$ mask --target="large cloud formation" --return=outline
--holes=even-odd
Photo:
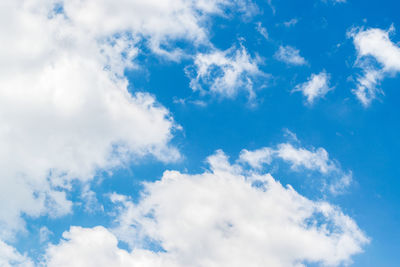
[[[330,266],[337,266],[351,261],[351,256],[362,251],[362,246],[367,243],[368,239],[352,219],[342,213],[339,208],[323,201],[312,201],[302,196],[289,186],[284,187],[269,174],[263,174],[253,170],[246,170],[238,164],[230,164],[226,155],[220,150],[208,159],[210,169],[200,174],[185,174],[175,171],[166,171],[160,181],[145,184],[145,191],[141,200],[135,204],[128,197],[115,194],[111,196],[112,201],[120,207],[115,228],[110,230],[100,227],[90,228],[72,227],[69,232],[64,232],[64,239],[57,245],[51,245],[47,251],[45,263],[49,266],[159,266],[176,267],[185,266],[204,267],[245,266],[254,267],[269,266],[278,267],[303,266],[307,263],[320,263]],[[118,240],[126,242],[130,248],[129,252],[118,247]]]
[[[10,239],[16,230],[23,229],[24,222],[19,215],[37,216],[44,215],[55,217],[71,212],[72,203],[66,198],[65,191],[70,189],[72,180],[89,181],[98,171],[107,171],[128,161],[133,157],[153,156],[163,161],[177,160],[180,156],[178,151],[169,144],[174,130],[179,128],[173,120],[168,110],[156,102],[155,98],[147,93],[132,93],[128,91],[129,84],[124,75],[124,70],[138,67],[133,61],[140,51],[141,46],[145,46],[155,53],[173,60],[178,60],[185,52],[169,46],[169,41],[184,40],[196,45],[209,45],[205,25],[208,14],[223,14],[224,9],[234,7],[243,10],[245,1],[206,0],[196,1],[171,0],[165,1],[134,1],[120,0],[114,1],[74,0],[7,0],[0,3],[0,58],[0,144],[1,148],[0,155],[0,238]]]

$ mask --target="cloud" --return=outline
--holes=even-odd
[[[90,267],[113,266],[117,267],[140,266],[159,266],[156,260],[152,261],[149,259],[153,254],[150,252],[136,252],[131,254],[122,249],[118,248],[118,240],[113,234],[103,227],[100,226],[92,228],[71,227],[70,231],[63,233],[63,238],[66,240],[61,241],[59,245],[50,245],[46,255],[47,259],[46,266],[63,267],[72,266],[81,267]]]
[[[307,61],[301,56],[300,55],[300,51],[297,49],[293,47],[289,46],[280,46],[278,50],[274,55],[276,59],[290,65],[303,65],[307,64]]]
[[[243,149],[240,153],[239,161],[245,163],[249,164],[252,168],[256,169],[260,169],[262,168],[264,164],[270,164],[276,152],[271,148],[267,147],[256,150],[250,151],[246,149]]]
[[[239,48],[233,47],[225,51],[215,50],[206,54],[197,54],[193,66],[186,68],[186,72],[189,78],[191,79],[190,86],[194,91],[199,91],[203,93],[209,92],[227,98],[232,98],[236,96],[240,90],[247,92],[250,100],[254,99],[256,95],[253,85],[257,80],[258,78],[267,76],[259,68],[259,58],[252,58],[244,47],[240,46]]]
[[[53,235],[53,232],[49,230],[46,226],[42,226],[39,230],[39,239],[40,243],[43,243],[48,241],[49,239],[49,237]]]
[[[0,2],[0,58],[0,147],[0,196],[0,239],[11,239],[15,232],[24,228],[24,221],[21,216],[36,217],[44,215],[59,217],[71,212],[73,203],[65,197],[72,186],[72,180],[87,184],[98,172],[108,172],[133,160],[150,156],[162,161],[177,161],[180,157],[179,151],[170,144],[174,131],[181,129],[174,121],[169,111],[156,101],[155,97],[147,93],[128,91],[129,82],[124,75],[125,70],[139,67],[134,60],[144,46],[157,54],[172,60],[179,60],[186,53],[180,48],[171,48],[170,42],[184,41],[194,46],[209,45],[206,23],[210,15],[224,15],[225,10],[245,7],[247,1],[204,0],[198,1],[169,0],[160,2],[156,0],[137,1],[75,0],[66,1],[50,0],[16,0]]]
[[[34,266],[33,262],[27,257],[24,255],[22,255],[16,251],[16,249],[11,246],[7,245],[7,244],[0,240],[0,266],[5,267],[17,266],[32,267]]]
[[[286,161],[290,162],[293,168],[303,167],[312,170],[316,170],[322,173],[326,173],[337,168],[334,163],[329,160],[328,154],[326,150],[322,148],[318,148],[317,150],[313,151],[308,150],[303,148],[296,148],[292,145],[288,143],[278,145],[276,152],[278,157]]]
[[[209,44],[207,28],[205,26],[210,15],[224,15],[226,9],[230,9],[239,10],[245,13],[250,10],[254,10],[254,5],[249,0],[203,0],[199,1],[191,0],[187,1],[183,0],[168,0],[164,1],[150,0],[131,1],[121,0],[110,2],[106,0],[88,0],[82,1],[78,0],[64,1],[64,10],[71,22],[78,25],[87,33],[97,36],[110,36],[116,33],[127,32],[144,37],[147,41],[149,46],[154,52],[168,57],[173,60],[179,59],[182,55],[181,49],[170,48],[169,40],[190,40],[196,44]],[[248,6],[248,10],[244,8]]]
[[[326,3],[331,2],[335,4],[338,3],[345,3],[348,1],[346,0],[321,0],[321,1]]]
[[[111,198],[120,208],[116,226],[111,232],[101,227],[85,228],[74,227],[63,235],[65,240],[56,245],[51,245],[47,253],[47,266],[128,266],[190,266],[247,266],[251,267],[272,266],[281,267],[302,266],[307,263],[319,263],[331,266],[337,266],[350,263],[352,255],[362,252],[362,247],[368,243],[368,239],[351,218],[343,214],[340,209],[326,202],[310,200],[300,195],[290,186],[284,187],[269,174],[262,174],[255,172],[245,174],[239,165],[231,165],[222,150],[208,158],[210,169],[200,174],[189,175],[174,171],[166,171],[161,180],[145,184],[145,191],[141,200],[135,205],[128,197],[114,194]],[[130,252],[117,248],[117,239],[126,242],[130,248]]]
[[[256,29],[265,39],[269,39],[269,37],[268,32],[266,28],[262,26],[261,22],[259,22],[255,25],[257,25],[256,28]]]
[[[372,100],[383,92],[378,87],[380,83],[386,76],[397,74],[400,70],[400,47],[391,41],[389,35],[391,33],[395,31],[393,26],[386,30],[375,28],[364,29],[360,28],[355,28],[349,31],[348,36],[352,38],[357,52],[357,60],[355,64],[358,67],[362,69],[363,75],[357,78],[357,87],[353,91],[364,106],[369,106]]]
[[[318,74],[312,74],[308,79],[308,81],[298,85],[292,90],[292,92],[296,92],[301,91],[306,98],[307,103],[311,105],[313,104],[316,99],[324,97],[327,93],[333,89],[329,85],[330,75],[324,71],[323,71]]]
[[[328,180],[323,179],[323,190],[326,190],[335,195],[343,193],[347,187],[352,183],[352,175],[351,171],[345,172],[336,161],[329,158],[329,154],[324,148],[312,149],[297,147],[289,143],[281,143],[276,146],[276,148],[266,147],[251,151],[244,149],[240,152],[238,162],[242,164],[247,164],[252,168],[258,170],[262,170],[265,165],[270,165],[273,160],[279,159],[290,164],[292,170],[297,171],[309,170],[310,171],[316,171],[330,179]]]
[[[286,27],[291,27],[297,24],[298,23],[298,19],[297,18],[293,18],[288,21],[283,22],[282,24]]]

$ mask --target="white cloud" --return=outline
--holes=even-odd
[[[170,50],[163,48],[163,44],[168,47],[169,39],[175,39],[190,40],[197,44],[209,42],[207,32],[205,25],[209,15],[223,15],[226,8],[236,8],[246,13],[245,7],[248,6],[250,11],[252,6],[251,1],[243,0],[166,0],[161,2],[157,0],[138,0],[134,1],[120,0],[110,2],[106,0],[88,0],[82,1],[78,0],[64,1],[64,8],[72,23],[76,23],[80,27],[88,33],[97,36],[109,36],[113,34],[126,31],[131,33],[146,37],[149,43],[151,49],[155,52],[168,56],[172,59],[181,56],[181,51],[174,49]]]
[[[270,164],[273,159],[281,159],[291,164],[292,169],[297,169],[301,167],[311,170],[319,171],[320,173],[325,174],[331,171],[337,170],[338,168],[335,163],[331,159],[330,161],[328,153],[324,148],[320,148],[311,150],[299,147],[296,147],[289,143],[280,143],[276,148],[266,147],[251,151],[244,149],[240,152],[239,160],[240,162],[249,164],[253,168],[259,169],[266,164]]]
[[[264,164],[270,164],[275,153],[275,151],[269,147],[265,147],[257,150],[251,151],[244,149],[240,152],[239,159],[240,162],[249,164],[252,168],[257,169],[261,169]]]
[[[276,152],[278,157],[282,159],[291,163],[293,168],[303,167],[312,170],[316,170],[322,173],[326,173],[332,170],[337,169],[333,162],[329,160],[328,154],[326,150],[322,148],[318,148],[317,150],[313,151],[308,150],[303,148],[297,148],[292,145],[288,143],[278,145]]]
[[[357,53],[357,57],[356,66],[360,67],[363,71],[363,75],[357,78],[357,88],[353,90],[353,91],[364,106],[369,106],[372,100],[376,98],[378,94],[382,92],[378,87],[382,79],[388,75],[394,75],[400,71],[400,47],[390,40],[389,34],[395,30],[393,26],[387,31],[378,28],[362,29],[353,29],[349,32],[349,36],[352,37]]]
[[[288,21],[283,22],[283,25],[286,27],[291,27],[297,24],[298,23],[298,19],[297,18],[293,18]]]
[[[34,265],[33,263],[28,257],[17,252],[16,249],[0,240],[0,266],[5,267],[17,266],[26,267],[33,267]]]
[[[49,237],[53,235],[53,232],[49,230],[46,226],[42,226],[39,230],[39,239],[40,243],[43,243],[48,241],[49,239]]]
[[[235,97],[239,91],[247,91],[250,100],[256,96],[253,86],[253,84],[257,78],[266,76],[259,68],[259,59],[251,57],[243,46],[238,47],[240,48],[233,47],[225,51],[215,50],[206,54],[198,54],[195,59],[193,69],[189,68],[186,69],[187,74],[191,79],[190,86],[195,91],[200,91],[204,93],[208,91],[214,94],[229,98]]]
[[[256,28],[256,29],[265,39],[269,39],[269,37],[268,32],[266,28],[262,26],[261,22],[259,22],[255,25],[257,25]]]
[[[292,91],[293,92],[301,91],[306,98],[308,104],[313,104],[316,99],[324,97],[327,93],[333,89],[329,85],[330,75],[328,74],[324,71],[323,71],[318,74],[312,74],[308,79],[308,81],[303,83],[296,86]]]
[[[80,267],[99,267],[104,266],[127,267],[136,266],[140,267],[161,266],[155,257],[153,261],[154,254],[149,251],[137,251],[130,253],[122,249],[118,248],[118,240],[113,234],[103,227],[100,226],[92,228],[71,227],[70,231],[62,234],[65,240],[61,241],[59,245],[50,245],[46,255],[47,259],[46,266],[53,267],[65,267],[69,266]]]
[[[169,0],[165,1],[147,0],[128,1],[82,0],[8,0],[0,2],[0,58],[0,144],[2,148],[0,152],[0,239],[12,238],[15,231],[25,227],[20,214],[36,217],[47,214],[51,217],[61,216],[71,212],[72,203],[66,199],[66,191],[70,189],[72,180],[77,179],[84,183],[91,180],[99,171],[109,171],[134,159],[150,155],[162,161],[174,161],[180,157],[179,152],[169,144],[174,131],[179,129],[168,110],[158,104],[154,97],[146,93],[129,93],[127,80],[124,76],[124,69],[138,67],[133,61],[140,51],[139,44],[145,43],[155,53],[177,60],[184,54],[181,50],[169,49],[169,41],[182,40],[190,42],[195,46],[201,44],[209,45],[206,25],[208,15],[223,15],[225,8],[238,8],[242,10],[248,1],[204,0],[197,1]]]
[[[135,204],[127,197],[113,194],[112,199],[116,204],[121,205],[117,221],[118,225],[113,231],[116,236],[130,245],[131,251],[127,252],[117,247],[117,238],[104,228],[98,227],[90,229],[74,228],[64,234],[65,240],[58,245],[51,246],[47,254],[47,266],[137,266],[148,267],[161,266],[174,267],[185,266],[204,267],[217,266],[221,267],[250,266],[297,267],[312,262],[332,266],[350,263],[352,255],[362,252],[362,246],[368,243],[368,239],[352,219],[342,213],[339,208],[322,201],[312,201],[300,195],[290,186],[284,187],[270,175],[253,172],[249,175],[244,175],[240,166],[230,164],[222,150],[209,158],[210,170],[200,174],[191,175],[173,171],[166,171],[161,180],[145,184],[145,193],[139,203]]]
[[[321,1],[326,3],[329,2],[333,2],[334,4],[339,3],[345,3],[348,1],[346,0],[321,0]]]
[[[244,149],[241,151],[238,162],[242,164],[247,164],[254,169],[261,170],[265,165],[269,165],[273,160],[278,159],[282,160],[290,164],[292,170],[297,171],[301,171],[305,170],[316,171],[330,179],[328,180],[323,179],[323,190],[327,190],[332,194],[336,195],[344,192],[347,187],[352,183],[352,175],[351,171],[347,172],[343,171],[337,162],[329,158],[328,152],[324,148],[312,149],[310,150],[305,148],[293,146],[291,143],[280,143],[276,148],[266,147],[251,151]]]
[[[278,50],[275,54],[275,58],[280,61],[284,62],[291,65],[303,65],[307,64],[307,61],[300,55],[300,51],[297,49],[293,47],[289,46],[280,46]]]

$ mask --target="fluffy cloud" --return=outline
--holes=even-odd
[[[316,99],[324,97],[329,91],[333,89],[329,85],[330,75],[328,74],[324,71],[320,72],[322,73],[317,74],[313,74],[307,79],[309,80],[305,82],[297,85],[292,91],[293,92],[298,92],[298,91],[302,92],[305,97],[308,104],[313,104]]]
[[[357,88],[353,90],[354,93],[364,106],[368,106],[371,102],[374,99],[382,92],[378,87],[383,78],[388,75],[394,75],[400,71],[400,47],[391,41],[388,34],[395,31],[393,25],[388,31],[376,28],[365,29],[353,29],[349,32],[349,36],[352,37],[357,53],[357,58],[356,65],[362,69],[363,75],[357,78]]]
[[[309,150],[305,148],[293,146],[291,143],[281,143],[276,148],[266,147],[251,151],[244,149],[241,151],[238,162],[243,164],[247,164],[255,169],[260,170],[266,165],[270,164],[273,160],[278,159],[282,160],[290,164],[292,170],[297,171],[305,170],[316,171],[330,179],[329,181],[323,181],[324,190],[327,190],[333,194],[338,194],[343,192],[352,182],[352,173],[343,171],[335,161],[329,158],[328,152],[323,148],[313,149]]]
[[[317,150],[313,151],[308,150],[304,148],[297,148],[292,145],[288,143],[284,143],[279,145],[276,151],[278,157],[292,164],[292,168],[297,168],[301,166],[307,169],[316,170],[322,173],[326,173],[337,168],[333,162],[329,158],[328,154],[326,150],[322,148],[318,148]]]
[[[339,208],[322,201],[312,201],[300,195],[290,186],[284,187],[270,175],[253,172],[245,174],[239,165],[231,165],[223,152],[219,151],[207,159],[211,169],[201,174],[190,175],[174,171],[166,171],[161,180],[145,184],[145,192],[139,203],[135,204],[127,197],[113,194],[112,199],[120,208],[114,235],[104,228],[99,227],[88,229],[74,227],[68,232],[64,233],[65,240],[49,248],[47,255],[47,266],[169,266],[173,267],[186,266],[206,267],[215,266],[248,266],[252,267],[263,266],[285,267],[300,266],[310,262],[333,266],[349,263],[352,255],[361,252],[368,239],[352,219],[342,213]],[[117,248],[117,238],[129,244],[131,252]]]
[[[53,11],[53,6],[45,1],[2,1],[1,7],[3,13],[1,26],[2,58],[0,65],[0,145],[2,149],[0,153],[0,193],[2,200],[0,206],[0,237],[8,238],[12,230],[22,228],[23,222],[19,217],[22,212],[33,217],[48,213],[52,216],[60,216],[70,212],[72,203],[66,200],[64,189],[68,189],[71,179],[89,180],[100,170],[108,170],[123,163],[131,157],[140,157],[151,154],[162,160],[177,159],[180,154],[169,143],[175,125],[168,111],[156,103],[154,97],[144,93],[130,94],[127,89],[128,83],[123,76],[123,70],[132,66],[131,61],[137,52],[132,38],[127,35],[120,35],[107,40],[88,33],[86,28],[70,20],[74,15],[66,5],[66,14]]]
[[[291,65],[303,65],[307,64],[306,60],[300,55],[300,51],[297,49],[293,47],[289,46],[280,46],[278,50],[275,54],[275,58],[280,61],[284,62]]]
[[[88,181],[100,171],[108,171],[125,164],[133,158],[139,158],[149,155],[163,161],[174,161],[180,157],[179,152],[169,144],[174,132],[178,128],[168,110],[158,104],[154,97],[146,93],[132,93],[128,91],[128,82],[124,75],[124,69],[138,67],[133,61],[140,51],[140,45],[145,45],[154,52],[177,61],[185,52],[168,46],[170,41],[183,40],[195,45],[209,45],[205,25],[208,15],[220,15],[228,8],[244,9],[248,1],[205,0],[195,1],[173,0],[161,1],[154,0],[138,1],[118,0],[114,1],[76,0],[6,0],[0,2],[0,58],[0,144],[2,148],[0,152],[0,238],[11,238],[14,231],[23,228],[24,222],[19,215],[35,216],[48,215],[52,217],[63,216],[71,211],[72,203],[66,199],[66,193],[71,187],[71,180]]]
[[[239,91],[247,91],[250,100],[256,96],[255,92],[253,88],[253,83],[256,82],[259,77],[263,77],[267,76],[259,69],[259,58],[252,58],[244,47],[240,46],[239,48],[233,47],[225,51],[216,50],[206,54],[198,54],[195,59],[194,65],[186,69],[187,74],[191,79],[190,85],[193,90],[204,93],[208,91],[214,94],[229,98],[236,96]]]
[[[32,261],[27,257],[17,252],[16,249],[8,245],[0,240],[0,266],[4,267],[19,266],[28,267],[32,267],[34,266]]]
[[[71,227],[70,231],[63,234],[64,239],[58,246],[51,245],[47,251],[47,259],[46,266],[53,267],[67,267],[71,266],[78,267],[99,267],[104,266],[127,267],[136,266],[140,267],[161,266],[159,261],[155,258],[153,253],[149,251],[137,251],[130,253],[122,249],[118,248],[118,240],[113,234],[103,227],[99,226],[92,228]]]
[[[268,164],[270,164],[272,160],[276,153],[276,151],[271,148],[267,147],[256,150],[250,151],[246,149],[243,149],[240,153],[239,160],[240,162],[249,164],[252,168],[257,169],[262,169],[263,165]]]
[[[203,26],[207,21],[209,15],[223,15],[226,9],[233,8],[246,12],[245,7],[248,6],[249,10],[253,10],[254,6],[250,1],[244,0],[167,0],[161,2],[157,0],[119,0],[111,2],[107,0],[86,0],[82,1],[78,0],[72,0],[68,1],[63,1],[64,10],[71,22],[77,25],[88,33],[98,36],[110,36],[115,33],[126,32],[145,37],[150,47],[154,52],[170,57],[170,59],[176,59],[183,55],[179,49],[168,49],[170,39],[190,40],[195,43],[200,44],[208,44],[207,29]]]

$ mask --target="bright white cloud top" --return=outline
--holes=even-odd
[[[0,193],[6,201],[0,202],[0,237],[10,238],[10,230],[23,228],[23,222],[20,218],[21,213],[31,216],[48,215],[54,218],[70,212],[72,203],[66,199],[65,192],[73,179],[88,181],[99,171],[109,170],[126,162],[132,157],[140,157],[150,154],[163,161],[179,159],[179,152],[169,145],[173,130],[177,128],[168,110],[157,104],[153,96],[146,93],[130,94],[127,89],[128,82],[123,75],[124,69],[133,67],[131,62],[137,53],[133,28],[141,25],[135,16],[120,17],[113,23],[101,24],[108,19],[102,13],[107,6],[98,5],[91,1],[68,1],[64,3],[65,13],[55,11],[52,1],[1,1],[2,20],[9,21],[1,24],[2,57],[0,79],[0,144],[2,148],[0,152]],[[157,39],[162,36],[143,26]],[[114,3],[116,8],[124,8],[122,3]],[[181,34],[189,29],[175,29]],[[164,38],[172,33],[165,32]],[[125,30],[132,30],[131,35]],[[82,17],[81,13],[89,14]]]
[[[300,195],[290,186],[284,187],[269,174],[262,174],[257,172],[245,173],[240,165],[231,165],[223,151],[219,151],[208,159],[210,169],[201,174],[191,175],[173,171],[166,171],[160,181],[145,184],[145,193],[139,203],[135,204],[126,196],[114,195],[110,198],[120,207],[117,221],[118,225],[112,231],[99,227],[88,229],[76,227],[63,234],[65,239],[60,244],[51,246],[47,252],[48,266],[125,266],[136,265],[145,267],[150,266],[169,266],[173,267],[194,266],[202,267],[215,266],[243,266],[260,267],[266,265],[280,267],[301,266],[307,262],[318,262],[331,266],[351,262],[351,256],[362,251],[362,246],[367,243],[368,239],[351,218],[343,214],[339,208],[322,201],[312,201]],[[131,249],[130,253],[117,247],[117,238],[129,244]],[[159,252],[148,250],[151,246],[160,246]]]
[[[381,89],[378,87],[381,81],[385,76],[394,75],[400,71],[400,47],[391,41],[389,35],[394,32],[394,28],[392,25],[389,30],[384,30],[376,28],[366,29],[352,29],[349,34],[353,39],[357,54],[357,59],[356,66],[360,67],[363,71],[363,75],[357,78],[357,88],[353,91],[364,106],[369,106],[372,100],[376,98],[378,94],[382,93]],[[372,58],[376,61],[371,61]]]
[[[323,71],[318,74],[313,74],[309,77],[308,81],[305,82],[296,86],[291,92],[295,92],[300,91],[306,98],[307,103],[311,105],[315,102],[316,99],[323,98],[327,93],[333,89],[329,85],[330,75],[324,71]]]
[[[155,97],[145,93],[131,94],[128,90],[128,82],[124,75],[124,70],[137,67],[133,61],[140,51],[136,44],[144,38],[151,51],[176,61],[185,53],[179,49],[168,50],[160,47],[172,40],[187,40],[194,44],[208,44],[207,31],[203,26],[209,14],[222,14],[225,8],[243,8],[246,1],[185,1],[177,0],[163,1],[112,1],[32,1],[1,1],[0,40],[2,44],[0,70],[0,104],[1,118],[0,143],[2,148],[0,154],[1,175],[0,194],[9,201],[0,203],[0,237],[11,238],[13,230],[22,229],[24,224],[19,215],[37,216],[47,214],[54,218],[70,212],[72,203],[65,198],[65,191],[69,189],[71,180],[89,181],[98,171],[106,171],[130,161],[130,158],[152,155],[163,161],[177,160],[180,156],[177,150],[169,145],[174,129],[178,129],[167,109],[156,103]]]

